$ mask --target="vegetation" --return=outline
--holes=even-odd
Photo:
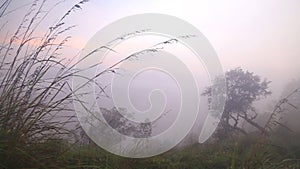
[[[251,72],[245,71],[240,68],[237,68],[226,72],[226,76],[227,96],[224,111],[219,125],[218,134],[221,139],[230,135],[237,131],[247,135],[247,132],[241,127],[241,123],[244,121],[250,124],[262,132],[264,132],[264,128],[255,122],[255,120],[258,116],[253,103],[263,97],[270,95],[271,93],[268,89],[268,85],[270,82],[266,80],[262,81],[260,77]],[[204,92],[203,95],[211,96],[212,87],[208,87]]]
[[[299,133],[284,136],[278,131],[271,137],[267,139],[262,139],[260,134],[252,134],[247,136],[243,136],[238,139],[233,140],[229,139],[216,142],[209,142],[202,144],[197,144],[182,148],[175,149],[161,155],[150,158],[142,159],[135,159],[123,158],[109,153],[95,145],[91,144],[81,145],[69,143],[63,140],[54,140],[25,147],[11,151],[10,156],[13,157],[1,161],[2,168],[98,168],[105,169],[109,168],[126,169],[172,169],[176,168],[185,169],[204,169],[208,168],[221,169],[247,168],[252,169],[283,169],[287,168],[294,169],[298,169],[300,165],[299,161],[300,149],[299,142],[300,140]],[[7,155],[3,153],[4,148],[1,148],[1,159]]]
[[[75,137],[78,131],[77,129],[71,130],[69,126],[76,122],[71,104],[73,92],[70,86],[70,80],[76,73],[75,65],[79,63],[71,60],[60,59],[60,52],[64,45],[71,37],[66,35],[67,31],[73,28],[73,26],[67,26],[64,21],[73,12],[79,9],[88,0],[83,0],[76,4],[69,10],[53,25],[49,25],[49,29],[45,30],[45,35],[41,37],[36,34],[37,27],[42,23],[53,8],[45,9],[45,1],[34,0],[17,29],[11,34],[2,31],[5,25],[1,25],[0,33],[6,35],[0,47],[0,158],[0,168],[6,169],[21,168],[62,168],[143,169],[203,169],[209,168],[220,169],[234,169],[238,168],[253,169],[283,169],[288,168],[295,169],[300,168],[300,131],[291,131],[278,117],[286,111],[286,107],[292,108],[293,112],[300,112],[295,109],[300,105],[292,103],[300,90],[296,89],[291,91],[282,98],[275,107],[265,126],[260,126],[255,122],[256,116],[253,104],[260,96],[266,96],[270,94],[268,90],[269,81],[261,81],[260,77],[239,68],[227,72],[229,98],[226,103],[226,107],[222,121],[217,133],[224,131],[222,135],[203,144],[195,144],[174,149],[161,155],[144,159],[132,159],[116,156],[100,148],[92,142],[82,142]],[[146,122],[143,127],[133,126],[133,131],[139,131],[127,134],[143,138],[151,133],[151,128]],[[246,133],[240,126],[240,118],[255,126],[260,132]],[[6,15],[8,7],[12,0],[4,0],[0,5],[0,18]],[[112,125],[119,120],[108,116]],[[113,72],[110,68],[105,72]],[[209,88],[205,94],[209,95]],[[128,132],[127,127],[123,132]],[[254,116],[248,114],[254,112]]]

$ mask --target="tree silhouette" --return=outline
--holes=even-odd
[[[120,111],[125,111],[123,112],[128,113],[125,108],[121,110],[116,109],[115,107],[110,110],[103,108],[101,108],[102,113],[104,118],[111,127],[116,130],[120,133],[124,135],[129,136],[136,138],[146,138],[151,136],[152,132],[152,126],[151,122],[139,123],[134,122],[129,120],[120,113]]]
[[[256,101],[263,97],[270,95],[272,93],[268,90],[268,86],[270,82],[266,79],[262,80],[260,76],[256,75],[252,72],[246,71],[240,68],[237,68],[226,72],[225,76],[226,78],[227,96],[223,113],[217,131],[217,136],[221,138],[227,137],[237,131],[246,134],[248,133],[241,127],[241,122],[245,121],[259,130],[263,132],[265,129],[257,123],[255,121],[257,114],[256,110],[253,106],[254,101]],[[212,90],[216,86],[209,86],[202,94],[209,97],[213,96],[212,95]]]

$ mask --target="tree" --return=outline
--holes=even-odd
[[[257,123],[256,124],[255,120],[258,114],[253,106],[253,103],[258,100],[271,94],[272,93],[268,90],[270,81],[267,81],[267,79],[261,80],[260,76],[256,75],[252,72],[246,71],[240,68],[236,68],[225,73],[227,92],[227,96],[224,109],[217,131],[217,135],[222,138],[226,137],[233,133],[237,131],[246,134],[248,133],[241,127],[241,122],[245,121],[259,130],[263,132],[265,129]],[[209,86],[203,93],[203,95],[210,97],[212,96],[212,89],[216,86]]]
[[[151,136],[152,132],[152,126],[151,122],[139,123],[134,122],[129,120],[120,113],[120,111],[124,111],[126,114],[126,109],[119,110],[115,107],[110,110],[103,108],[101,108],[102,113],[104,118],[111,127],[116,130],[120,133],[124,135],[129,136],[136,138],[146,138]]]

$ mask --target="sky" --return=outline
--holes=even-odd
[[[179,18],[185,20],[199,29],[208,39],[216,51],[223,67],[225,71],[237,67],[241,67],[245,69],[267,78],[272,81],[271,87],[278,96],[283,86],[294,78],[298,78],[300,71],[299,63],[300,61],[300,1],[298,0],[225,0],[166,0],[162,1],[158,0],[146,1],[131,0],[121,1],[113,0],[109,1],[99,0],[92,0],[81,7],[83,10],[79,10],[72,14],[66,21],[78,26],[70,32],[73,38],[68,45],[70,51],[77,51],[83,48],[90,38],[99,30],[105,26],[121,18],[135,14],[150,13],[159,13],[171,15]],[[17,25],[20,21],[22,15],[27,8],[31,0],[25,0],[21,1],[16,1],[11,4],[11,9],[22,7],[15,12],[8,14],[5,19],[9,19],[8,28]],[[79,1],[66,0],[57,6],[47,18],[49,23],[53,22],[62,15],[73,5]],[[49,7],[59,1],[48,1],[45,5]],[[40,27],[42,31],[48,24],[43,24]],[[0,21],[3,23],[4,19]]]

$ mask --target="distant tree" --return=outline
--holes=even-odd
[[[116,130],[121,134],[137,138],[146,138],[151,136],[152,132],[152,123],[150,122],[140,123],[134,122],[129,120],[120,113],[120,111],[124,111],[126,114],[126,110],[125,109],[119,110],[117,108],[113,108],[110,110],[104,109],[106,108],[101,108],[102,113],[104,118],[111,127]]]
[[[121,110],[125,113],[127,113],[125,108],[118,109],[114,107],[113,109],[100,108],[102,114],[104,119],[111,128],[112,128],[121,134],[125,136],[127,136],[135,138],[146,138],[151,137],[152,133],[152,122],[148,121],[142,123],[138,123],[130,120],[123,116],[120,112]],[[81,144],[94,144],[92,140],[86,133],[80,125],[77,126],[78,130],[77,129],[78,133],[76,133],[75,138],[76,142],[80,143]],[[109,130],[103,129],[107,131],[103,131],[105,132],[112,132]]]
[[[242,133],[247,134],[245,130],[241,126],[241,122],[245,121],[259,130],[263,132],[265,129],[257,123],[256,124],[255,120],[258,114],[253,106],[253,103],[263,97],[270,95],[272,93],[268,90],[268,86],[270,82],[265,79],[261,81],[261,77],[251,72],[244,70],[240,68],[236,68],[225,73],[226,80],[227,96],[225,106],[217,131],[217,136],[223,138],[229,136],[233,133],[237,131]],[[203,93],[203,95],[210,97],[212,96],[212,88],[216,86],[209,86]]]

